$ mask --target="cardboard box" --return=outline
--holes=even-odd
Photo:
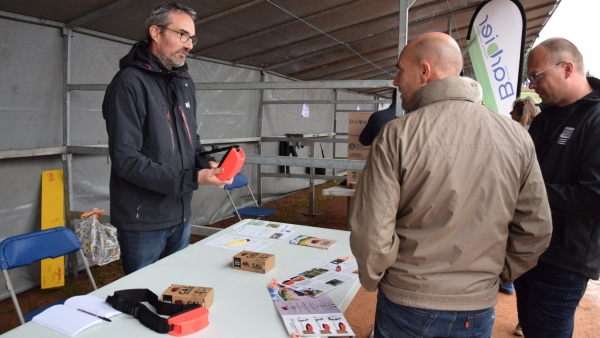
[[[233,256],[232,268],[242,270],[256,272],[265,274],[272,269],[275,265],[275,255],[271,254],[262,253],[247,251],[243,251]]]
[[[213,302],[214,296],[213,288],[208,287],[190,286],[172,284],[162,295],[162,301],[166,303],[183,304],[199,304],[208,308],[210,308]]]
[[[359,137],[372,113],[360,113],[352,112],[354,113],[349,113],[348,118],[349,123],[348,128],[348,159],[355,160],[367,160],[370,150],[370,146],[364,146],[359,141]],[[347,187],[351,188],[355,188],[361,174],[362,170],[347,170]]]

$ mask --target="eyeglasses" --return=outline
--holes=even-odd
[[[185,43],[189,41],[191,39],[193,45],[194,45],[198,42],[198,38],[195,36],[190,36],[190,34],[186,32],[182,32],[174,30],[164,26],[158,25],[157,26],[162,28],[167,29],[174,32],[178,34],[181,42]]]
[[[536,85],[540,82],[539,75],[540,75],[545,72],[552,68],[553,68],[566,62],[567,61],[561,61],[533,75],[527,78],[528,82]]]

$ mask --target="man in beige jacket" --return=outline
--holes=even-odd
[[[358,262],[361,283],[369,292],[379,289],[374,337],[491,337],[499,283],[513,280],[536,265],[539,255],[547,248],[551,233],[551,217],[544,184],[531,138],[519,124],[474,102],[474,93],[467,82],[458,77],[463,64],[460,49],[451,37],[442,33],[428,33],[413,40],[403,49],[397,65],[398,71],[394,83],[401,93],[402,106],[409,114],[387,123],[373,143],[367,164],[358,185],[351,220],[351,248]]]

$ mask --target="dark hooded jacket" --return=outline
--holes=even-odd
[[[120,60],[120,69],[106,90],[102,108],[109,139],[109,152],[111,160],[110,195],[110,209],[111,223],[119,229],[132,230],[153,230],[166,228],[186,221],[190,218],[192,193],[198,188],[197,180],[198,166],[195,162],[195,152],[204,151],[197,133],[195,87],[185,65],[168,70],[157,57],[149,51],[147,43],[142,41],[135,44],[127,55]]]
[[[598,280],[600,269],[600,80],[593,78],[587,78],[594,91],[583,98],[565,107],[549,106],[542,106],[542,112],[535,118],[530,127],[529,132],[534,142],[539,163],[544,179],[552,214],[553,230],[550,245],[546,251],[541,255],[539,260],[565,270],[579,273],[588,278]]]

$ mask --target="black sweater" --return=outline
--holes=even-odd
[[[591,279],[598,279],[600,270],[600,80],[593,78],[587,78],[594,91],[585,97],[566,107],[548,106],[534,119],[529,130],[535,145],[538,159],[544,179],[552,213],[553,231],[550,245],[546,252],[540,257],[541,261],[566,270],[579,273]]]
[[[195,152],[204,151],[197,133],[195,86],[188,73],[186,65],[167,70],[161,61],[149,51],[145,42],[139,42],[134,45],[128,55],[120,59],[120,69],[107,89],[102,107],[109,139],[109,152],[111,160],[110,197],[111,224],[119,229],[132,230],[153,230],[166,228],[186,221],[190,218],[192,193],[198,189],[197,176],[199,166],[195,161]]]

